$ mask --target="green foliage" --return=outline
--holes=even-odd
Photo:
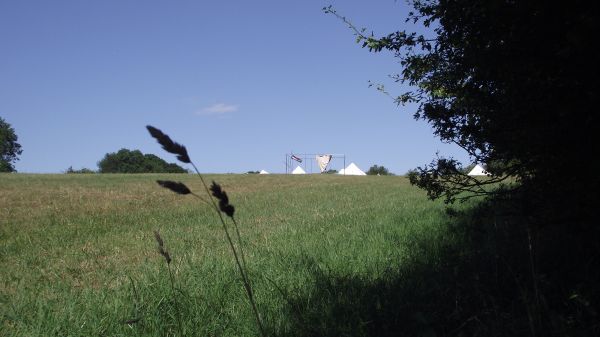
[[[329,169],[324,172],[322,173],[327,174],[337,174],[338,172],[337,170],[333,169]]]
[[[14,130],[9,123],[8,123],[0,116],[0,172],[14,172],[16,171],[13,165],[13,163],[19,159],[18,157],[22,152],[21,145],[17,142],[18,138]]]
[[[258,174],[261,172],[257,171],[247,171],[246,174]]]
[[[102,173],[185,173],[188,171],[176,164],[167,162],[153,154],[144,154],[138,150],[122,149],[115,153],[107,153],[102,160],[98,162],[99,172]]]
[[[394,98],[398,104],[415,103],[417,107],[414,117],[428,122],[441,141],[457,144],[469,154],[472,162],[491,164],[492,179],[498,182],[507,177],[513,177],[539,195],[567,195],[575,198],[573,204],[594,205],[600,179],[564,179],[576,172],[598,172],[600,161],[588,159],[597,152],[598,116],[596,111],[598,51],[591,51],[587,42],[595,40],[599,13],[580,2],[559,5],[546,1],[529,2],[500,0],[484,1],[459,0],[455,1],[412,1],[414,10],[405,21],[425,25],[429,30],[426,35],[407,30],[398,31],[379,38],[364,35],[364,30],[358,30],[330,7],[325,8],[326,12],[332,13],[350,25],[357,35],[357,41],[373,52],[392,51],[403,68],[394,78],[415,88]],[[437,158],[429,166],[417,168],[421,172],[413,182],[426,190],[441,189],[430,193],[430,197],[445,197],[447,201],[454,200],[460,193],[480,190],[479,180],[465,179],[456,161],[451,158]]]
[[[87,168],[83,168],[78,170],[73,169],[73,167],[71,166],[64,172],[67,174],[92,174],[97,172]]]
[[[388,169],[383,166],[374,165],[369,168],[369,170],[365,173],[368,175],[393,175],[388,170]]]

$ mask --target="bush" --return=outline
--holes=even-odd
[[[368,175],[394,175],[390,173],[388,169],[383,166],[374,165],[369,168],[369,170],[365,173]]]
[[[102,160],[98,162],[99,172],[102,173],[188,173],[185,169],[176,164],[167,162],[153,154],[144,154],[138,150],[122,149],[115,153],[107,153]]]
[[[22,151],[21,145],[17,142],[18,138],[14,130],[10,124],[5,121],[1,116],[0,119],[0,172],[16,172],[13,164],[19,159],[19,155],[21,155]]]
[[[72,166],[71,166],[64,172],[67,174],[92,174],[97,172],[87,168],[83,168],[79,170],[74,170]]]

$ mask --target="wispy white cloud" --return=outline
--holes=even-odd
[[[228,104],[224,103],[218,103],[204,108],[199,111],[198,110],[198,114],[203,115],[222,115],[224,114],[233,112],[238,111],[239,106],[237,105]]]

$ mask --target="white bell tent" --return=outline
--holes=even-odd
[[[470,176],[488,176],[489,174],[481,165],[477,164],[476,164],[474,168],[467,174]]]
[[[338,174],[345,175],[353,175],[364,176],[367,174],[366,173],[353,163],[352,163],[349,165],[344,169],[340,170]]]
[[[264,170],[262,170],[258,173],[261,174],[268,174],[270,173]]]
[[[292,174],[306,174],[306,172],[299,166],[297,166],[292,172]]]

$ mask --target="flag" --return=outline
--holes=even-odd
[[[291,156],[291,160],[292,159],[301,163],[302,161],[302,159],[292,154]]]
[[[331,160],[332,156],[333,155],[316,155],[316,160],[319,166],[321,173],[322,173],[326,170],[327,166]]]

